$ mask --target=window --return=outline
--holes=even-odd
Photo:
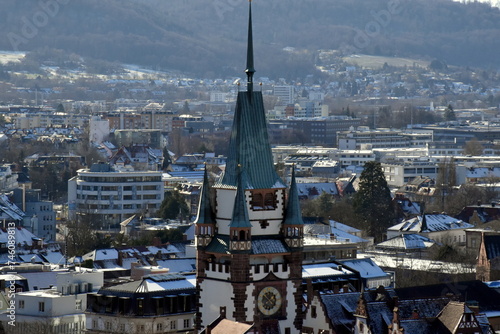
[[[170,328],[171,330],[175,330],[176,328],[176,322],[177,321],[174,320],[170,321]]]
[[[125,331],[125,323],[124,325],[123,323],[119,325],[119,331],[122,333],[126,332]]]
[[[105,328],[107,331],[111,331],[112,329],[112,323],[108,321],[105,323]]]
[[[184,327],[185,329],[190,327],[190,319],[184,319]]]
[[[45,310],[45,306],[44,302],[39,302],[39,312],[44,312]]]
[[[163,329],[163,324],[161,323],[157,323],[156,326],[156,330],[158,331],[162,331]]]
[[[97,329],[98,327],[97,321],[96,320],[92,320],[92,328]]]
[[[317,313],[316,306],[311,306],[311,314],[312,318],[316,318],[317,317]]]
[[[19,300],[19,307],[18,305],[19,309],[24,309],[24,304],[25,306],[24,300]]]
[[[78,298],[75,302],[75,309],[78,310],[82,310],[82,300],[78,300]]]

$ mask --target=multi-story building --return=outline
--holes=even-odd
[[[56,213],[53,208],[53,201],[45,201],[41,199],[41,189],[23,189],[19,188],[14,190],[12,198],[14,203],[25,212],[22,223],[25,228],[38,237],[43,239],[45,243],[56,242]]]
[[[437,179],[442,167],[439,163],[432,161],[407,161],[400,163],[382,163],[382,168],[389,186],[393,186],[400,187],[416,178],[416,177],[423,176],[429,177],[433,179]],[[455,179],[454,184],[463,184],[466,178],[466,167],[463,165],[455,165]],[[452,184],[447,184],[446,186],[451,186]]]
[[[371,130],[360,128],[362,129],[345,131],[337,133],[337,144],[340,149],[360,149],[364,147],[377,148],[395,148],[418,147],[425,147],[428,143],[432,142],[432,131],[422,132],[408,132],[386,129],[381,129]]]
[[[11,165],[9,164],[4,164],[0,166],[0,191],[4,192],[9,191],[18,187],[18,182],[17,180],[18,176],[17,174],[12,172]]]
[[[14,298],[16,309],[15,320],[15,326],[8,326],[9,330],[8,333],[16,334],[35,333],[64,333],[79,334],[85,332],[85,316],[84,312],[87,307],[87,296],[89,292],[95,292],[99,290],[103,284],[103,272],[67,272],[57,274],[56,281],[56,286],[51,289],[45,290],[36,290],[16,293]]]
[[[157,274],[144,277],[140,280],[100,289],[97,293],[88,295],[86,315],[86,333],[94,334],[101,333],[129,333],[133,334],[152,333],[185,333],[194,334],[194,319],[196,308],[196,281],[194,275],[185,276],[178,274]]]
[[[108,119],[101,119],[101,117],[96,116],[92,116],[89,122],[89,142],[99,144],[103,142],[110,133],[110,125]]]
[[[294,86],[288,85],[276,85],[274,86],[273,95],[277,97],[278,97],[281,103],[286,105],[289,104],[293,104],[295,100],[295,91]]]
[[[336,146],[338,132],[346,131],[352,127],[356,127],[360,125],[361,120],[357,118],[353,118],[345,116],[331,116],[327,117],[305,118],[300,118],[281,120],[274,120],[271,125],[282,133],[283,128],[293,132],[297,143],[305,144],[318,145]],[[277,132],[275,135],[279,135]]]
[[[137,213],[146,213],[153,214],[158,210],[164,198],[164,191],[161,171],[135,171],[131,168],[114,166],[105,163],[93,164],[90,169],[82,169],[78,171],[76,176],[68,181],[69,219],[81,219],[85,216],[103,227],[116,224]]]
[[[166,142],[160,130],[146,129],[125,129],[121,130],[116,130],[114,133],[116,141],[119,146],[130,146],[139,144],[152,146],[152,148],[161,149],[165,146]]]

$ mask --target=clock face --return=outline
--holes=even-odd
[[[277,312],[280,307],[282,302],[280,293],[276,288],[272,287],[264,287],[260,292],[258,296],[258,309],[265,315],[271,315]]]

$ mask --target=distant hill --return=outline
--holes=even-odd
[[[43,47],[62,49],[93,58],[147,65],[158,68],[173,69],[209,76],[241,75],[245,65],[245,46],[248,2],[244,0],[174,0],[114,0],[44,1],[40,2],[0,0],[0,50],[31,50]],[[257,0],[253,1],[255,47],[257,75],[291,77],[311,73],[313,64],[318,61],[316,49],[339,49],[345,53],[356,52],[373,55],[411,57],[428,60],[439,59],[449,64],[488,67],[498,67],[500,63],[500,10],[483,3],[463,4],[449,0]],[[309,52],[284,52],[283,48],[288,46]],[[39,3],[59,4],[45,9]]]

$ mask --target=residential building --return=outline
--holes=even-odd
[[[17,174],[13,172],[11,168],[12,166],[9,164],[4,164],[0,166],[0,191],[3,192],[7,192],[14,189],[18,187]]]
[[[104,333],[183,333],[195,334],[194,321],[196,306],[196,280],[194,275],[185,276],[173,273],[166,274],[148,275],[139,280],[100,289],[97,293],[88,295],[86,314],[86,332],[91,334]]]
[[[273,95],[279,98],[280,102],[285,105],[289,104],[293,104],[295,101],[295,91],[294,86],[288,85],[275,85],[273,88]]]
[[[407,161],[409,162],[399,163],[396,162],[392,163],[387,162],[381,164],[388,184],[390,186],[400,187],[418,177],[425,176],[436,180],[442,167],[439,163],[428,161]],[[463,184],[465,181],[465,166],[461,165],[456,165],[455,172],[455,184]],[[444,186],[450,186],[449,184]]]
[[[92,164],[91,169],[82,169],[78,171],[76,176],[68,181],[69,219],[78,219],[97,223],[100,227],[107,228],[111,225],[117,225],[127,218],[137,213],[144,212],[154,214],[159,208],[164,198],[164,190],[161,172],[151,171],[136,171],[126,166],[122,169],[105,163]]]
[[[45,243],[52,243],[56,242],[56,213],[54,209],[54,203],[51,201],[41,200],[41,189],[21,189],[19,188],[13,191],[12,201],[25,212],[23,219],[22,225],[36,236],[43,239]]]
[[[109,120],[107,119],[103,119],[97,116],[91,116],[89,123],[89,139],[90,143],[94,143],[99,144],[106,140],[110,133]]]
[[[444,214],[423,214],[415,217],[403,220],[402,222],[387,229],[387,239],[391,239],[399,236],[402,234],[418,234],[429,238],[443,244],[460,244],[465,245],[466,240],[465,235],[465,230],[475,226]]]
[[[84,312],[87,307],[87,293],[98,291],[103,286],[103,275],[99,272],[68,272],[57,274],[57,285],[51,289],[43,290],[36,290],[16,293],[15,297],[16,315],[15,326],[9,328],[8,333],[18,334],[33,333],[37,332],[41,333],[52,331],[55,333],[70,333],[79,334],[85,332],[85,317]]]
[[[118,145],[128,147],[135,145],[147,145],[155,149],[164,149],[166,142],[162,134],[161,130],[153,129],[139,129],[135,128],[133,129],[125,129],[115,130],[114,133],[115,138]]]

